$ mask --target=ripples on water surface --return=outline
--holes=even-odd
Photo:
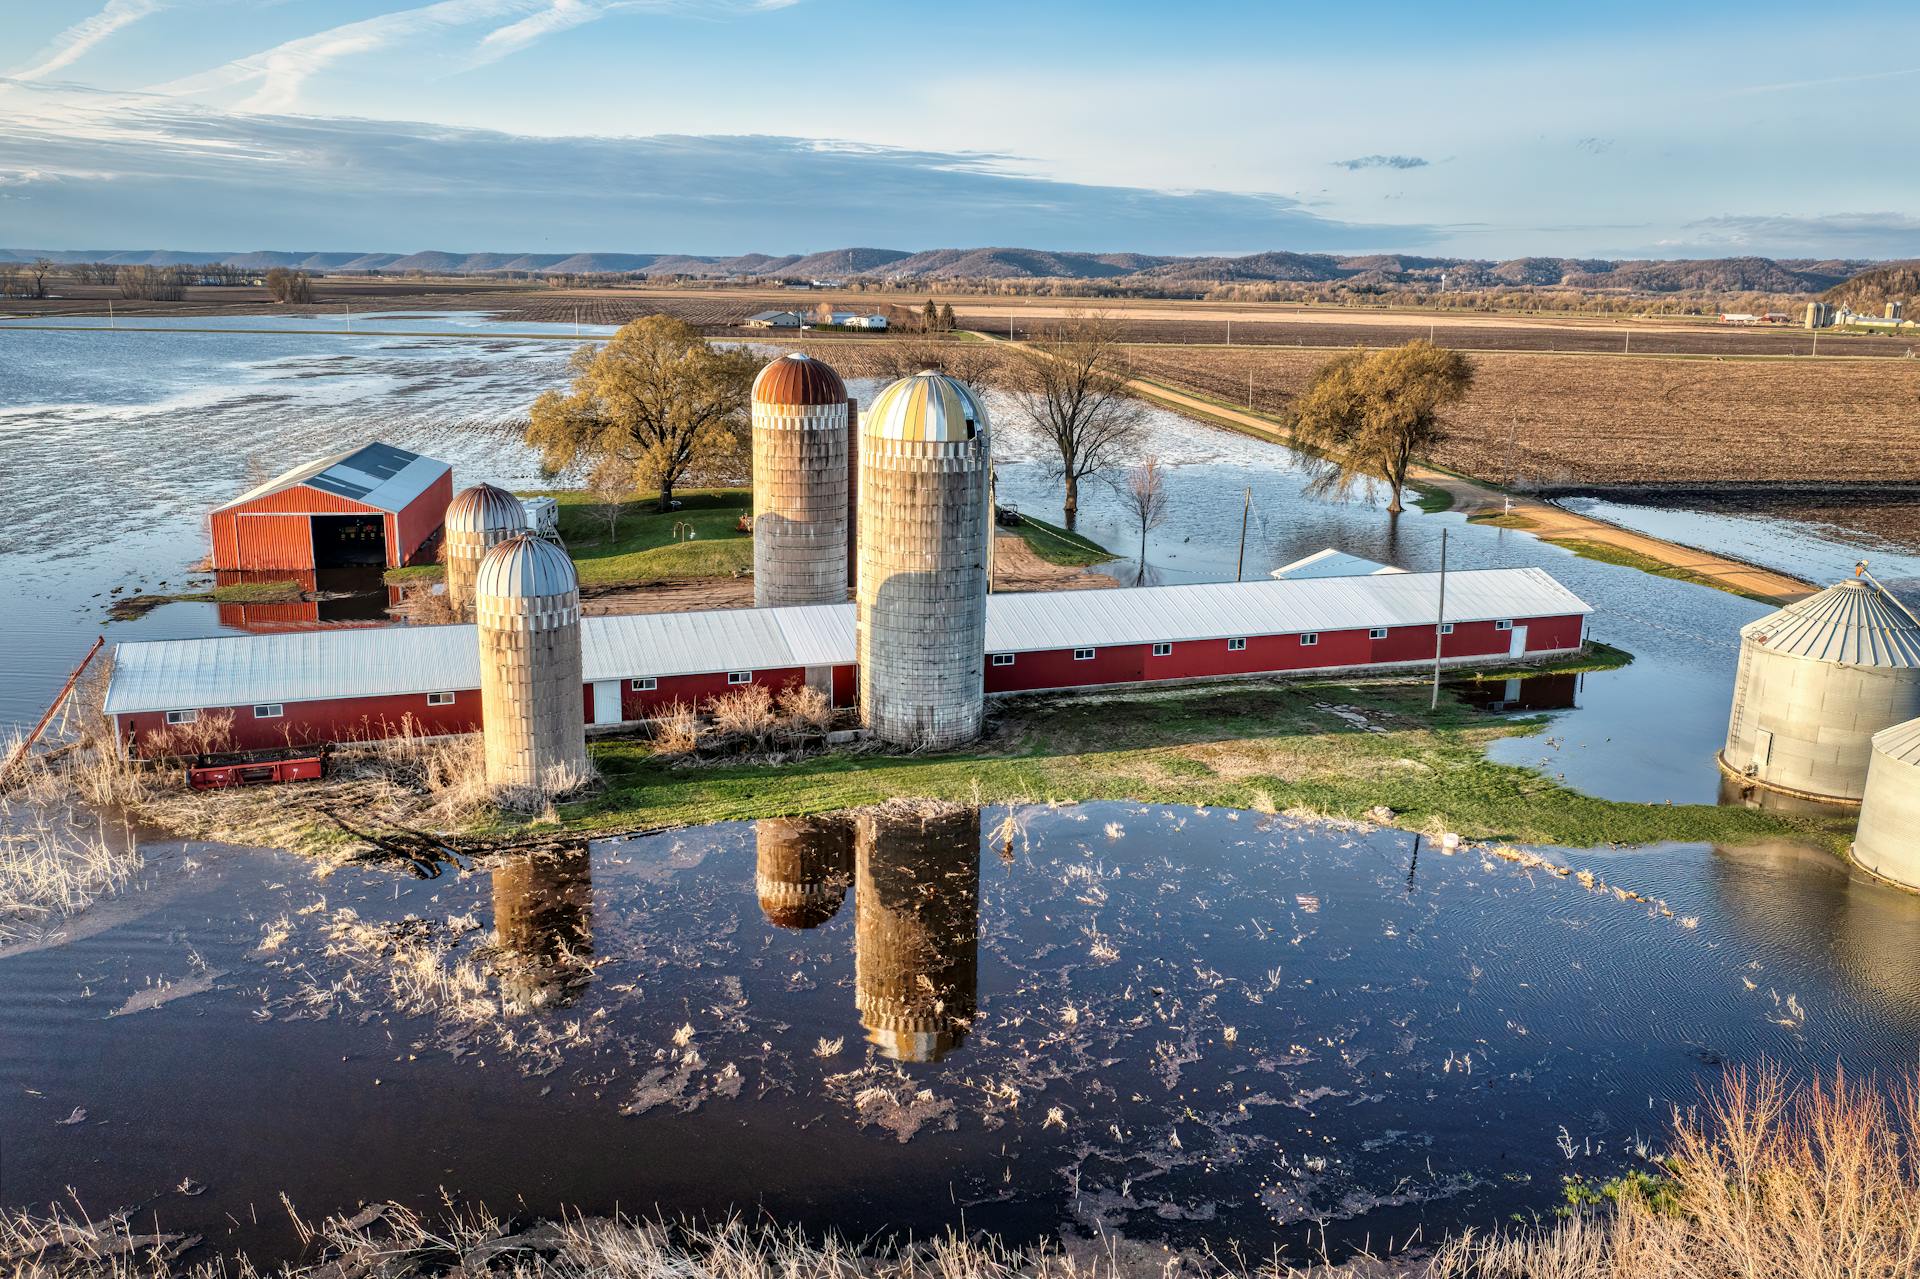
[[[1726,1061],[1901,1070],[1920,1031],[1920,917],[1905,898],[1792,848],[1730,854],[1693,846],[1566,858],[1672,905],[1675,918],[1472,853],[1445,858],[1398,832],[1348,832],[1245,813],[1103,804],[1026,812],[1010,843],[975,811],[730,825],[615,842],[423,883],[363,869],[318,878],[291,857],[207,850],[153,871],[153,887],[81,917],[71,943],[0,958],[0,1093],[9,1134],[5,1202],[50,1202],[70,1185],[94,1208],[139,1203],[169,1227],[277,1255],[290,1246],[273,1200],[282,1189],[309,1215],[389,1196],[429,1205],[440,1186],[519,1212],[743,1209],[850,1231],[974,1226],[1021,1236],[1103,1227],[1161,1239],[1300,1243],[1324,1221],[1335,1245],[1551,1207],[1563,1173],[1610,1174]],[[193,1199],[169,1192],[187,1177],[209,1188]]]

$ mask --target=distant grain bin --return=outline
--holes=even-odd
[[[856,937],[855,1000],[869,1041],[890,1059],[911,1062],[935,1062],[960,1045],[971,1026],[977,1002],[980,811],[956,807],[924,812],[916,808],[886,807],[861,813],[856,820]]]
[[[791,929],[813,929],[833,919],[843,904],[853,873],[853,821],[843,816],[762,819],[756,823],[756,891],[760,907],[770,924]]]
[[[1920,718],[1881,731],[1872,738],[1870,758],[1859,823],[1853,847],[1854,860],[1869,871],[1906,887],[1920,889]]]
[[[456,615],[464,620],[472,616],[475,577],[481,560],[489,549],[506,538],[527,529],[525,511],[520,501],[511,493],[484,482],[459,492],[448,506],[445,518],[445,571],[447,598]]]
[[[498,543],[482,558],[476,578],[475,599],[488,782],[492,787],[552,792],[569,789],[589,776],[584,740],[584,701],[579,592],[575,568],[565,552],[548,541],[519,533]]]
[[[1872,736],[1893,725],[1920,716],[1920,627],[1899,603],[1866,581],[1852,578],[1744,626],[1723,764],[1729,771],[1759,785],[1797,795],[1844,803],[1859,802],[1864,790]]]
[[[845,602],[847,595],[849,516],[849,402],[842,378],[826,363],[798,352],[775,358],[757,375],[752,392],[754,589],[756,607]]]
[[[922,372],[887,386],[863,416],[860,441],[857,598],[857,652],[862,722],[881,739],[898,746],[942,748],[967,741],[979,734],[983,712],[985,617],[988,582],[990,429],[985,409],[967,386],[937,372]]]

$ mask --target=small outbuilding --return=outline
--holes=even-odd
[[[439,533],[452,495],[451,465],[384,444],[374,442],[356,450],[299,465],[215,509],[210,516],[213,568],[218,571],[311,570],[358,566],[398,567],[414,561]]]

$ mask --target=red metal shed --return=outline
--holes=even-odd
[[[354,451],[300,465],[214,510],[210,517],[213,567],[218,571],[310,570],[358,565],[397,567],[414,561],[440,530],[452,493],[451,465],[375,442]]]

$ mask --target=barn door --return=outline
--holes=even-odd
[[[622,722],[621,689],[619,680],[593,681],[593,723],[598,724],[613,724]]]
[[[1528,627],[1523,625],[1516,625],[1511,628],[1510,650],[1508,656],[1517,658],[1525,654],[1527,646]]]

